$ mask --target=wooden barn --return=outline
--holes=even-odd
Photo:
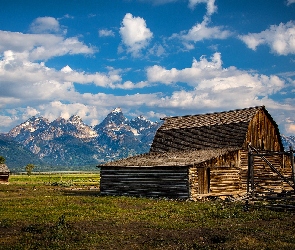
[[[8,182],[10,172],[7,166],[5,165],[7,164],[0,164],[0,182]]]
[[[284,150],[277,125],[264,106],[215,113],[164,118],[164,123],[158,130],[155,136],[149,153],[128,158],[100,165],[101,173],[100,189],[102,195],[120,195],[154,197],[162,197],[182,199],[196,199],[208,195],[229,195],[248,192],[255,190],[259,191],[270,190],[278,192],[293,189],[292,168],[294,164],[293,152],[287,153]]]

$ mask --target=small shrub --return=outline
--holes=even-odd
[[[28,176],[30,176],[32,172],[35,167],[33,164],[29,164],[27,165],[26,165],[25,169],[27,173]]]
[[[51,183],[51,186],[54,186],[67,187],[73,186],[73,182],[70,180],[68,181],[58,181]]]
[[[6,159],[2,156],[0,156],[0,164],[5,164]]]

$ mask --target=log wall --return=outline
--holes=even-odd
[[[242,186],[241,185],[241,176],[240,171],[239,169],[231,168],[224,166],[225,167],[220,167],[213,169],[212,168],[211,174],[210,189],[210,193],[214,194],[215,193],[221,193],[219,194],[235,192],[237,191],[241,191]]]
[[[176,166],[168,167],[111,167],[101,167],[100,176],[101,174],[100,189],[101,195],[112,195],[154,197],[165,197],[170,198],[185,199],[189,198],[188,168],[189,167],[174,167]]]
[[[189,188],[190,198],[195,199],[199,198],[198,197],[199,192],[198,177],[198,172],[196,167],[190,167],[189,170]]]
[[[197,199],[200,194],[222,194],[242,191],[242,178],[241,174],[240,153],[240,149],[226,154],[202,163],[190,168],[189,170],[190,196],[193,199]]]

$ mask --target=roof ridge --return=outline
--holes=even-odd
[[[241,109],[236,109],[225,111],[215,112],[211,112],[200,114],[190,115],[176,116],[164,117],[160,119],[163,120],[164,120],[172,118],[186,118],[191,117],[202,116],[218,114],[228,113],[232,112],[243,111],[254,109],[260,110],[261,109],[265,109],[265,106],[263,105],[259,106],[255,106]]]

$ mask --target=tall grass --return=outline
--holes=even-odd
[[[252,206],[246,211],[244,203],[230,203],[219,200],[198,202],[126,197],[115,197],[99,196],[99,174],[52,174],[51,175],[11,176],[10,185],[0,185],[0,249],[295,249],[295,219],[294,212],[278,212],[267,209],[263,204]],[[62,185],[62,183],[70,183],[70,185]]]

